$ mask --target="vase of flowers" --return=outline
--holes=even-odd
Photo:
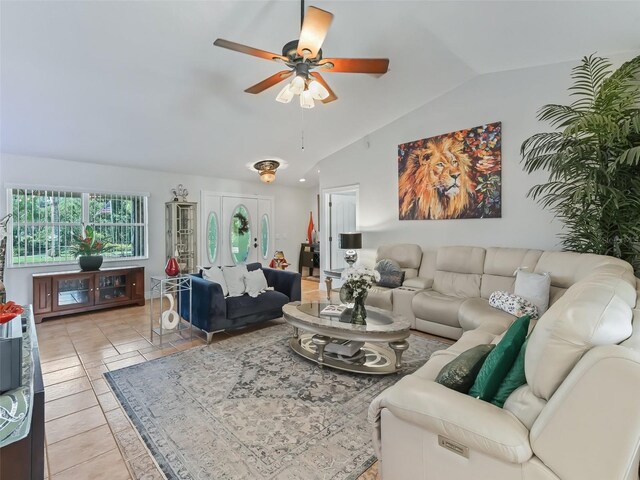
[[[71,253],[78,258],[78,263],[82,271],[94,271],[99,269],[103,261],[103,257],[101,253],[108,251],[111,247],[98,239],[95,230],[92,226],[83,224],[81,232],[78,236],[74,234],[73,238],[74,244],[71,249]]]
[[[365,325],[367,314],[364,302],[370,289],[375,281],[379,280],[380,276],[377,271],[360,266],[346,268],[342,275],[344,282],[341,292],[341,300],[354,303],[351,314],[351,322],[360,325]]]

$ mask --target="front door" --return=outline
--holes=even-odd
[[[257,262],[267,266],[275,251],[272,211],[273,205],[272,198],[253,196],[237,196],[212,192],[202,192],[202,221],[204,226],[202,230],[202,258],[205,264],[216,265],[230,265]]]

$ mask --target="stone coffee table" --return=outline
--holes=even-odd
[[[289,342],[291,348],[298,354],[323,366],[330,367],[351,372],[370,374],[390,374],[399,371],[402,366],[402,353],[410,347],[407,339],[410,334],[410,324],[402,317],[378,308],[366,307],[367,313],[366,325],[357,325],[350,323],[351,310],[347,309],[340,317],[319,314],[329,303],[317,302],[305,303],[293,302],[283,306],[283,316],[286,322],[293,326],[293,335]],[[325,348],[333,339],[365,342],[364,346],[351,357],[325,352]]]

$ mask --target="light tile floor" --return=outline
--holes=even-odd
[[[148,306],[109,310],[48,320],[37,326],[45,390],[45,427],[46,453],[45,479],[57,480],[138,479],[152,480],[164,478],[103,377],[104,372],[144,362],[206,343],[203,334],[195,329],[193,341],[175,334],[164,338],[161,349],[156,336],[151,344]],[[317,282],[303,280],[303,300],[319,299],[322,294]],[[378,478],[377,463],[361,476],[359,480],[374,480]],[[241,335],[249,329],[234,333],[222,333],[214,335],[213,342],[217,342],[234,335]],[[279,321],[273,321],[254,328],[263,328]]]

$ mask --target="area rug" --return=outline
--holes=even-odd
[[[400,379],[401,375],[373,376],[348,373],[318,366],[292,352],[287,344],[292,329],[286,325],[279,325],[230,338],[212,345],[196,348],[105,374],[116,395],[168,479],[238,479],[303,480],[322,479],[354,480],[375,461],[367,415],[368,406],[374,397]],[[403,374],[409,373],[425,363],[432,353],[449,345],[412,335],[409,349],[403,358],[407,366]]]

